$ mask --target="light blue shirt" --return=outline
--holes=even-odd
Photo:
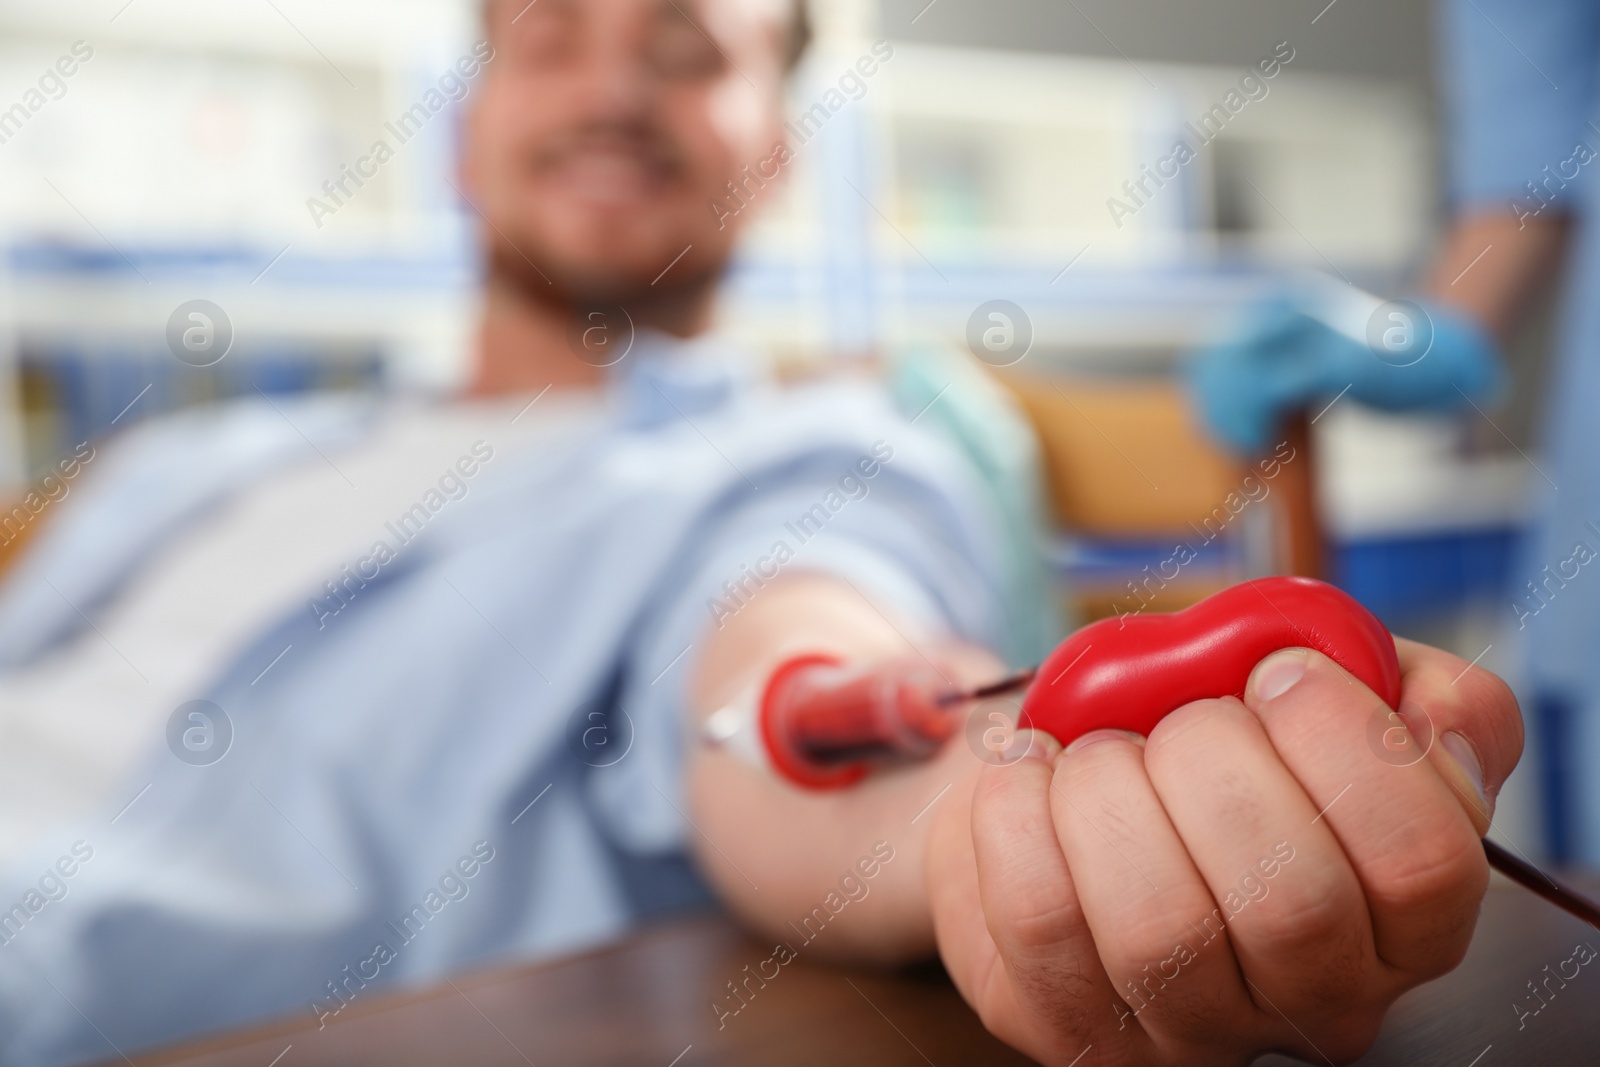
[[[707,892],[685,863],[683,684],[727,587],[786,541],[792,568],[834,573],[903,618],[1000,648],[1005,641],[1003,534],[990,521],[980,480],[958,449],[903,417],[875,386],[835,382],[779,392],[723,352],[643,338],[612,380],[605,412],[530,458],[497,464],[320,631],[311,611],[296,610],[223,669],[207,697],[227,712],[234,734],[228,755],[208,767],[183,764],[162,743],[130,785],[151,787],[124,815],[107,811],[39,844],[0,874],[0,905],[40,903],[0,949],[0,1063],[59,1064],[107,1058],[265,1016],[333,1013],[386,987],[426,983],[466,967],[568,951],[617,936],[650,915],[707,903]],[[168,488],[143,518],[90,537],[64,511],[53,535],[95,558],[38,552],[31,568],[56,567],[86,604],[106,602],[123,574],[170,529],[225,498],[224,487],[269,467],[274,442],[197,453],[192,432],[122,468],[122,477]],[[49,644],[9,621],[0,596],[0,662],[25,660]],[[257,409],[244,404],[210,432],[237,443]],[[352,408],[346,424],[327,414],[325,445],[358,433],[362,412]],[[63,858],[73,870],[60,900],[36,891]],[[42,620],[55,638],[78,624],[60,614]],[[292,641],[295,653],[261,676],[261,667]]]

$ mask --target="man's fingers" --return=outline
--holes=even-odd
[[[1236,698],[1197,701],[1171,714],[1150,733],[1145,761],[1154,787],[1218,905],[1243,974],[1265,995],[1261,1011],[1274,1014],[1267,1001],[1302,1026],[1328,1021],[1327,1013],[1360,1001],[1378,967],[1363,889],[1333,834],[1250,710]]]
[[[1257,1025],[1217,904],[1163,808],[1144,766],[1144,739],[1114,731],[1098,731],[1080,738],[1058,761],[1051,796],[1057,834],[1074,875],[1076,890],[1104,966],[1128,1007],[1117,1007],[1120,1023],[1142,1027],[1171,1058],[1184,1060],[1246,1041]]]
[[[1101,1047],[1118,1000],[1098,960],[1094,939],[1086,922],[1051,818],[1050,785],[1053,773],[1051,758],[1060,746],[1040,734],[1033,754],[1014,762],[983,769],[974,792],[971,823],[980,895],[987,927],[1007,970],[1026,1035],[1001,1032],[1006,1020],[984,1018],[991,1029],[1038,1056],[1047,1049],[1052,1055],[1075,1053],[1093,1041]],[[1131,1041],[1138,1032],[1131,1028],[1119,1035],[1119,1042]]]
[[[1278,652],[1258,664],[1246,689],[1246,702],[1259,717],[1275,751],[1317,806],[1319,825],[1333,832],[1362,886],[1378,956],[1406,978],[1431,977],[1457,962],[1468,942],[1488,875],[1479,835],[1459,795],[1463,783],[1446,783],[1425,747],[1429,739],[1406,731],[1379,697],[1329,659],[1316,652],[1297,649]],[[1444,709],[1448,697],[1434,690],[1451,682],[1440,670],[1440,679],[1408,677],[1403,705],[1418,707],[1406,717],[1414,722],[1422,712],[1458,727],[1466,716]]]
[[[933,812],[925,860],[925,874],[939,952],[955,985],[970,1005],[978,1006],[983,978],[998,961],[997,951],[983,921],[970,819],[970,799],[976,776],[956,782],[952,795]]]

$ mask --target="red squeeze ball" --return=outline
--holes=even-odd
[[[1262,658],[1279,649],[1304,646],[1328,656],[1397,710],[1400,696],[1400,671],[1392,637],[1381,622],[1348,594],[1326,583],[1299,577],[1268,577],[1234,585],[1178,613],[1105,619],[1077,631],[1056,648],[1041,666],[1024,699],[1018,727],[1045,730],[1064,745],[1093,729],[1114,728],[1147,735],[1165,715],[1199,698],[1242,697],[1251,671]]]

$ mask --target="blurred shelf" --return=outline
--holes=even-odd
[[[184,302],[202,297],[219,305],[229,317],[240,353],[266,348],[296,350],[297,358],[315,359],[320,351],[340,360],[353,348],[378,351],[386,364],[385,379],[402,386],[436,387],[453,383],[461,373],[477,305],[476,266],[464,257],[422,257],[380,252],[334,258],[282,248],[91,247],[36,242],[11,246],[0,260],[0,281],[9,280],[9,327],[13,345],[37,359],[68,351],[92,365],[98,350],[121,356],[131,350],[165,353],[165,359],[185,370],[164,348],[168,318]]]
[[[979,304],[1002,297],[1023,307],[1035,336],[1023,373],[1169,374],[1184,353],[1292,270],[1335,270],[1375,290],[1391,286],[1425,244],[1431,211],[1427,124],[1409,89],[1318,76],[1289,65],[1135,213],[1114,219],[1108,203],[1240,82],[1242,70],[878,42],[870,0],[821,0],[816,45],[791,84],[787,110],[799,134],[782,182],[759,190],[757,219],[731,272],[721,308],[725,329],[757,352],[862,353],[928,343],[963,346],[968,317]],[[0,398],[0,454],[23,433],[43,442],[51,397],[75,397],[58,426],[95,427],[126,388],[161,379],[171,401],[253,383],[250,367],[280,366],[277,382],[357,381],[397,388],[449,385],[465,370],[476,309],[475,219],[450,184],[460,111],[447,107],[336,215],[315,226],[305,205],[465,52],[477,34],[474,0],[220,5],[181,0],[91,0],[105,22],[91,42],[96,54],[8,145],[0,182],[0,343],[26,375],[24,397]],[[1486,494],[1478,481],[1450,482],[1446,498],[1479,502],[1471,516],[1418,487],[1441,469],[1328,448],[1330,513],[1340,538],[1427,534],[1450,522],[1486,529],[1509,513],[1512,488]],[[44,0],[14,0],[0,15],[0,93],[30,84],[81,33],[85,11]],[[197,297],[223,306],[237,334],[236,378],[208,384],[164,353],[166,321],[179,304]]]
[[[476,19],[475,0],[341,0],[335,5],[310,0],[275,0],[270,4],[230,4],[201,0],[90,0],[68,5],[55,0],[8,0],[0,13],[0,32],[13,39],[68,40],[85,37],[115,45],[245,54],[280,60],[323,59],[353,63],[385,63],[433,45],[443,37],[458,37],[470,31]]]

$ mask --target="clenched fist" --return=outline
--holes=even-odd
[[[1064,751],[1046,735],[1034,734],[1028,756],[967,779],[970,803],[941,804],[926,855],[925,876],[940,950],[954,982],[993,1033],[1047,1065],[1098,1064],[1154,1065],[1243,1064],[1269,1050],[1342,1063],[1370,1046],[1386,1010],[1403,991],[1454,968],[1466,951],[1489,875],[1480,839],[1488,829],[1494,796],[1520,756],[1523,734],[1515,699],[1499,679],[1443,652],[1401,639],[1402,701],[1399,715],[1329,659],[1304,649],[1279,651],[1256,665],[1244,698],[1197,701],[1168,715],[1146,739],[1110,730],[1083,736]]]

